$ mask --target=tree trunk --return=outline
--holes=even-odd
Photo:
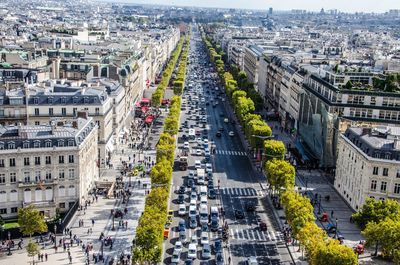
[[[375,256],[377,256],[378,250],[378,242],[376,242],[375,249],[374,257]]]

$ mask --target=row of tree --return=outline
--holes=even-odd
[[[169,84],[174,70],[180,56],[184,42],[185,38],[182,36],[179,41],[176,47],[172,53],[169,61],[163,72],[161,80],[157,87],[156,91],[152,94],[152,98],[151,102],[153,107],[160,107],[165,91]]]
[[[218,48],[203,32],[202,37],[205,44],[209,52],[210,57],[214,64],[229,96],[233,104],[236,115],[243,126],[246,137],[253,148],[263,148],[264,152],[263,165],[272,191],[277,193],[285,209],[287,221],[291,228],[293,237],[299,241],[303,249],[305,249],[310,264],[336,264],[353,265],[357,264],[357,258],[352,249],[342,245],[336,240],[330,239],[324,230],[318,227],[315,223],[314,209],[307,197],[295,192],[295,168],[288,162],[284,160],[286,149],[283,142],[270,139],[271,140],[265,140],[272,136],[272,130],[260,115],[252,113],[256,110],[255,101],[262,107],[262,100],[258,93],[255,91],[253,86],[248,83],[246,74],[238,70],[236,66],[231,66],[229,71],[225,71],[224,65],[216,55]]]
[[[165,120],[163,134],[162,132],[156,149],[156,163],[152,168],[150,174],[152,188],[146,200],[143,215],[140,217],[138,226],[136,230],[136,235],[135,246],[132,252],[132,262],[142,264],[155,264],[161,262],[162,252],[163,233],[167,218],[168,203],[173,170],[174,158],[176,146],[176,134],[178,133],[179,119],[181,104],[181,96],[173,96],[171,101],[168,115]],[[185,42],[184,56],[181,56],[181,60],[187,60],[187,55],[190,39],[190,33]],[[180,71],[186,70],[186,62],[180,62]],[[185,73],[180,73],[184,78],[180,81],[184,82]]]
[[[185,45],[181,54],[181,57],[175,81],[174,80],[173,86],[175,95],[182,95],[184,87],[184,83],[186,71],[188,53],[190,48],[189,43],[190,40],[186,37]]]

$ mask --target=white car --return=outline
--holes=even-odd
[[[176,250],[181,252],[183,248],[183,245],[181,241],[177,241],[175,244],[174,248],[174,252]]]
[[[200,160],[196,160],[195,163],[195,167],[196,169],[200,169],[202,166],[202,164]]]
[[[207,196],[201,196],[200,201],[200,208],[202,204],[203,205],[207,206],[208,202],[207,200]]]
[[[229,136],[232,136],[230,137],[234,136],[234,132],[232,131],[230,131],[229,134]]]
[[[189,243],[188,252],[188,258],[192,259],[196,259],[197,255],[197,245],[192,243],[190,245]]]
[[[247,259],[247,263],[245,264],[250,265],[258,265],[257,259],[254,257],[250,257]]]
[[[179,207],[178,213],[181,217],[182,216],[186,215],[186,208],[185,204],[180,204]]]
[[[189,142],[184,142],[184,149],[189,149]]]
[[[204,244],[203,246],[202,257],[203,259],[207,259],[211,258],[211,249],[209,244]]]
[[[201,156],[202,154],[203,153],[201,149],[196,149],[196,154],[197,156]]]
[[[209,244],[209,239],[208,232],[202,232],[201,234],[201,238],[200,240],[202,245],[204,246],[205,244]]]
[[[197,247],[198,241],[198,239],[196,234],[193,234],[190,241],[190,244],[195,244]]]

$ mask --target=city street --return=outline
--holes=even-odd
[[[224,260],[227,265],[231,259],[231,264],[243,264],[250,257],[256,257],[259,264],[292,264],[291,259],[280,232],[271,213],[271,209],[265,208],[265,193],[260,185],[245,149],[242,145],[235,125],[230,122],[224,122],[224,118],[231,116],[224,106],[225,97],[221,87],[216,89],[216,78],[212,67],[201,67],[204,71],[204,77],[200,76],[200,79],[195,80],[195,84],[200,84],[199,89],[195,89],[198,93],[199,99],[204,96],[210,104],[199,103],[200,110],[204,108],[207,122],[204,126],[208,140],[211,144],[215,143],[215,151],[211,158],[213,166],[213,173],[214,185],[219,187],[219,194],[215,200],[208,199],[208,207],[216,206],[226,212],[220,220],[220,226],[227,224],[229,228],[229,239],[224,245]],[[164,263],[170,265],[173,246],[180,236],[177,227],[180,219],[177,213],[179,204],[175,202],[178,196],[173,192],[171,200],[171,208],[175,212],[171,228],[171,233],[165,245],[166,252]],[[183,102],[185,110],[181,112],[180,123],[188,121],[188,128],[193,128],[197,131],[202,131],[201,126],[196,116],[201,114],[189,113],[189,95],[193,97],[193,89],[186,89]],[[208,61],[199,36],[194,31],[194,40],[191,44],[191,52],[196,45],[199,58],[190,66],[188,74],[189,78],[195,74],[193,69],[202,66],[193,64]],[[178,190],[181,185],[186,185],[188,171],[174,171],[173,176],[173,183],[172,192]],[[200,156],[196,155],[196,143],[191,143],[190,148],[190,154],[188,158],[189,170],[194,170],[195,160],[204,160],[204,153]],[[200,239],[201,229],[190,229],[186,229],[186,237],[189,241],[194,233]],[[194,264],[212,264],[201,257],[201,247],[197,247],[198,257]],[[217,232],[208,232],[211,246],[219,236]],[[250,203],[257,204],[255,212],[246,212],[246,205]],[[244,215],[244,219],[236,219],[234,211],[239,209]],[[267,224],[268,229],[262,232],[259,228],[259,220]],[[188,134],[188,129],[179,133],[179,138]],[[181,260],[186,260],[187,254],[185,246]],[[216,137],[217,132],[223,127],[222,137]],[[208,84],[210,75],[214,75],[214,82]],[[234,136],[229,136],[227,132],[233,132]],[[185,205],[190,201],[186,198]],[[179,146],[180,150],[184,146]]]

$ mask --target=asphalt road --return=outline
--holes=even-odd
[[[217,91],[212,80],[217,81],[217,76],[212,67],[207,67],[198,64],[208,61],[207,56],[199,35],[194,30],[189,56],[194,62],[189,65],[186,84],[190,84],[190,80],[195,80],[194,84],[199,84],[198,93],[199,98],[203,97],[207,98],[204,103],[199,102],[199,108],[205,108],[207,119],[206,129],[208,133],[208,141],[215,141],[215,152],[211,157],[214,175],[214,184],[217,189],[219,180],[220,188],[216,199],[208,201],[208,207],[215,206],[222,207],[225,212],[224,218],[220,218],[220,226],[226,221],[229,227],[229,240],[224,246],[224,252],[225,264],[228,264],[228,258],[231,257],[231,264],[247,264],[248,257],[255,257],[259,264],[291,264],[291,259],[280,232],[275,230],[274,222],[271,212],[272,211],[265,202],[265,193],[262,189],[248,157],[242,144],[235,125],[230,122],[224,122],[224,117],[232,117],[226,102],[221,99],[225,97],[221,87]],[[165,244],[164,264],[171,264],[171,257],[174,245],[179,235],[177,228],[180,218],[177,213],[178,205],[175,201],[178,196],[174,191],[185,183],[189,171],[174,171],[170,209],[174,210],[174,216],[170,235]],[[194,93],[194,88],[185,88],[183,104],[188,108],[182,111],[180,121],[181,125],[187,119],[189,127],[193,126],[195,130],[203,129],[200,124],[196,124],[195,118],[201,111],[192,111],[188,114],[190,103],[196,100],[188,100],[186,95]],[[215,264],[214,255],[208,260],[201,258],[202,246],[198,244],[198,254],[194,264]],[[188,241],[195,232],[200,239],[201,228],[195,229],[186,228],[186,236]],[[189,169],[194,168],[195,160],[203,159],[203,156],[188,155]],[[246,212],[245,205],[250,202],[258,205],[255,212]],[[211,248],[218,237],[217,233],[209,232]],[[260,231],[258,220],[267,223],[268,231]],[[186,259],[188,245],[184,245],[181,257],[181,263]],[[244,219],[236,219],[234,210],[241,210],[244,214]],[[185,203],[188,209],[190,190],[185,193]],[[223,127],[222,137],[216,137],[216,132]],[[188,135],[188,130],[184,129],[178,134],[179,138],[184,134]],[[191,144],[190,149],[193,154],[196,144]],[[234,132],[234,136],[228,136],[229,131]],[[178,146],[178,153],[182,146],[181,142]],[[213,105],[217,100],[219,105]],[[202,70],[192,70],[196,68]],[[210,102],[206,106],[205,102]]]

